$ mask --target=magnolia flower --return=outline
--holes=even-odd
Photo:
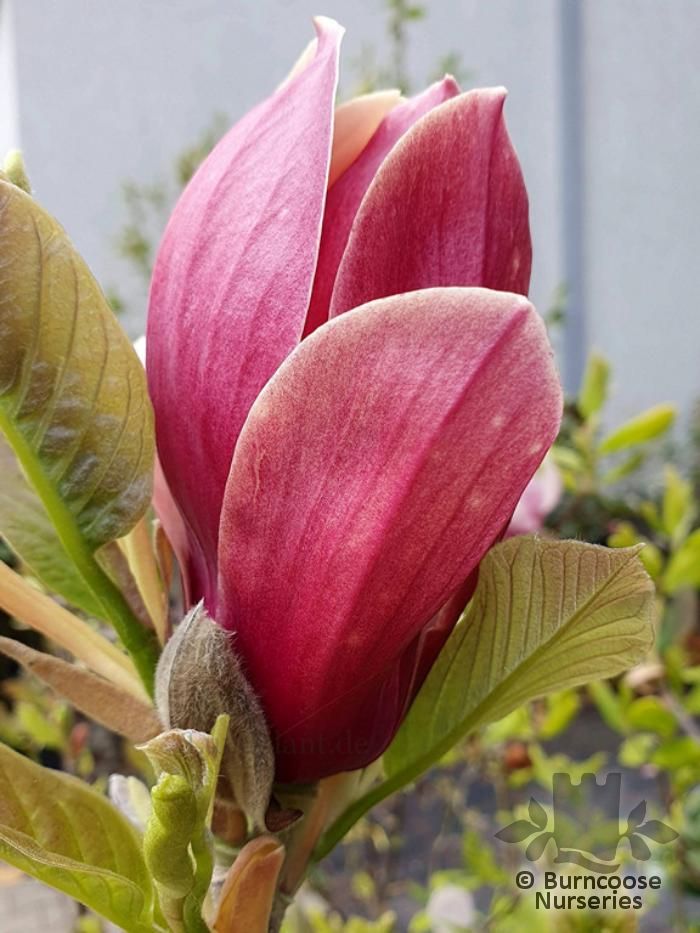
[[[522,492],[558,433],[561,392],[542,322],[526,299],[531,259],[527,199],[520,169],[503,121],[503,89],[462,92],[449,76],[407,101],[390,92],[362,97],[334,110],[341,27],[319,18],[316,41],[283,86],[234,125],[196,173],[174,209],[157,256],[150,299],[147,363],[162,471],[155,503],[181,563],[188,605],[201,600],[219,625],[235,633],[233,645],[261,702],[274,742],[278,780],[305,781],[365,766],[385,750],[467,600],[479,561],[505,530]]]
[[[517,505],[506,534],[507,537],[524,534],[529,534],[539,531],[543,526],[545,520],[558,504],[561,498],[563,490],[563,483],[560,471],[555,463],[547,456],[524,491]]]

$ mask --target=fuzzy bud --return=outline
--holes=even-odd
[[[170,728],[191,729],[207,732],[211,730],[219,714],[229,714],[230,722],[221,768],[231,787],[237,804],[244,811],[252,829],[258,832],[265,830],[265,815],[270,798],[274,773],[274,753],[260,703],[245,677],[235,652],[233,636],[219,627],[206,613],[203,604],[199,603],[188,614],[167,643],[159,661],[156,676],[156,705],[163,721]]]

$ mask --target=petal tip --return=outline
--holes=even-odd
[[[345,28],[333,18],[322,15],[319,15],[312,18],[313,26],[320,41],[326,36],[333,38],[338,41],[345,35]]]

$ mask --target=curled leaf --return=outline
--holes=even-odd
[[[155,551],[155,541],[151,539],[149,525],[145,518],[141,518],[127,536],[119,539],[118,543],[126,557],[131,572],[135,580],[138,590],[161,644],[166,641],[167,617],[167,592],[162,582]]]
[[[151,794],[152,811],[147,824],[144,847],[147,862],[154,875],[162,909],[172,929],[203,933],[208,929],[202,917],[202,910],[213,874],[213,844],[210,831],[214,797],[228,726],[228,716],[218,716],[211,735],[193,730],[171,730],[160,735],[141,747],[148,757],[156,772],[158,781]]]

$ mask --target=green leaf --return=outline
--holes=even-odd
[[[43,768],[0,744],[0,858],[45,883],[62,891],[131,933],[152,933],[158,929],[153,920],[153,891],[142,855],[138,836],[127,820],[104,798],[82,782],[68,775]]]
[[[604,473],[601,479],[602,484],[607,485],[612,485],[635,472],[642,466],[646,458],[646,453],[642,451],[633,454],[626,458],[623,462]]]
[[[665,469],[665,485],[662,506],[661,517],[664,531],[674,543],[680,543],[688,533],[692,524],[695,512],[695,506],[692,485],[683,479],[675,468],[668,465]]]
[[[576,451],[569,447],[562,446],[557,444],[552,448],[551,452],[552,458],[557,466],[563,470],[569,470],[575,473],[578,473],[584,470],[586,465],[582,456]]]
[[[658,547],[640,535],[634,525],[624,521],[616,524],[614,532],[610,534],[606,542],[609,547],[618,548],[633,547],[641,544],[643,546],[639,553],[640,559],[652,579],[657,579],[661,574],[664,564],[664,556]]]
[[[660,404],[649,409],[622,425],[606,437],[599,445],[599,453],[604,454],[614,453],[651,440],[660,436],[666,432],[674,422],[676,415],[676,410],[674,406],[669,404]]]
[[[618,759],[621,765],[631,768],[638,768],[645,764],[647,764],[655,748],[657,740],[655,736],[645,733],[637,733],[624,740],[620,747],[618,754]]]
[[[146,682],[151,682],[156,656],[155,639],[138,622],[121,593],[95,560],[95,549],[127,533],[145,511],[151,498],[154,451],[153,417],[142,367],[130,343],[116,321],[92,275],[57,222],[21,189],[0,179],[0,254],[3,258],[0,285],[0,430],[13,450],[24,475],[38,497],[64,549],[129,650]]]
[[[663,577],[664,587],[667,593],[672,594],[685,587],[700,587],[700,528],[689,536],[678,550],[672,554],[669,560]]]
[[[641,732],[652,733],[667,739],[675,735],[678,730],[678,726],[675,716],[658,697],[646,696],[633,701],[627,709],[627,721],[635,729]]]
[[[583,378],[577,401],[577,406],[582,416],[587,419],[599,412],[607,399],[610,370],[610,366],[606,359],[594,352],[589,356]]]
[[[104,617],[106,612],[78,572],[76,567],[66,551],[40,500],[26,479],[10,446],[0,433],[0,474],[3,478],[0,487],[0,527],[3,536],[13,550],[47,589],[62,596],[72,605],[95,617]]]
[[[700,745],[691,736],[682,736],[669,739],[661,744],[651,757],[651,762],[659,767],[672,771],[685,766],[691,766],[695,768],[700,768]]]
[[[578,693],[572,690],[567,690],[552,695],[547,699],[546,711],[538,723],[538,735],[541,740],[552,739],[564,731],[576,715],[580,707],[580,701]]]
[[[606,681],[592,681],[587,687],[589,693],[594,701],[603,721],[611,728],[623,735],[629,734],[629,725],[627,721],[624,701],[612,687]]]
[[[472,600],[443,649],[384,758],[386,781],[352,804],[320,841],[319,856],[325,854],[366,810],[431,767],[453,745],[477,727],[500,718],[530,699],[600,678],[613,676],[644,658],[653,641],[654,588],[638,558],[636,549],[614,550],[572,541],[547,541],[532,537],[516,537],[493,548],[480,564],[478,585]]]

